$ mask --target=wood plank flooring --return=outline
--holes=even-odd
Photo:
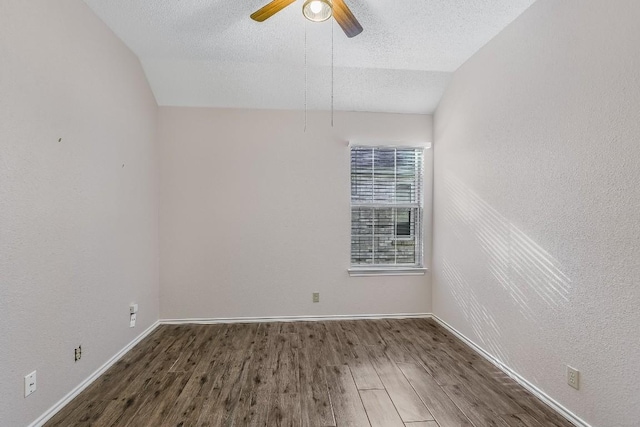
[[[476,353],[431,320],[424,319],[348,321],[210,325],[162,326],[133,349],[47,423],[46,427],[93,426],[140,427],[234,426],[359,427],[512,427],[573,426]]]

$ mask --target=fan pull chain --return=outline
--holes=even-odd
[[[307,88],[308,84],[307,57],[307,23],[305,19],[304,28],[304,66],[305,70],[304,75],[305,73],[304,94],[304,131],[306,134],[307,126]]]
[[[334,127],[334,23],[335,19],[331,19],[331,27],[332,25],[331,32],[332,37],[331,40],[331,126]]]

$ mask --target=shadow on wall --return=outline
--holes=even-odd
[[[560,263],[551,255],[482,199],[455,176],[445,175],[444,219],[446,228],[456,243],[456,247],[466,254],[465,264],[472,264],[464,273],[455,261],[460,259],[457,249],[455,254],[445,250],[441,263],[441,274],[443,280],[485,349],[505,363],[512,366],[500,343],[504,331],[499,327],[508,328],[512,325],[497,322],[492,310],[483,303],[482,294],[491,293],[491,299],[507,296],[528,323],[536,323],[543,311],[561,311],[568,303],[568,296],[572,286],[571,280],[563,273]],[[501,287],[496,289],[492,283],[496,283]]]

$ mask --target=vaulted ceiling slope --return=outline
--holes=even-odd
[[[98,16],[139,56],[159,105],[279,109],[303,109],[306,101],[309,109],[331,109],[332,55],[332,33],[334,40],[334,101],[336,110],[408,113],[433,113],[453,72],[478,50],[532,4],[536,0],[345,0],[364,28],[364,33],[349,40],[333,20],[318,24],[307,21],[301,14],[303,0],[298,1],[263,23],[252,21],[249,15],[269,0],[85,0]]]

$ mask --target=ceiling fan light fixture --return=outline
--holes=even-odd
[[[305,18],[313,22],[322,22],[328,20],[332,15],[332,5],[330,0],[306,0],[303,6],[303,14]]]

